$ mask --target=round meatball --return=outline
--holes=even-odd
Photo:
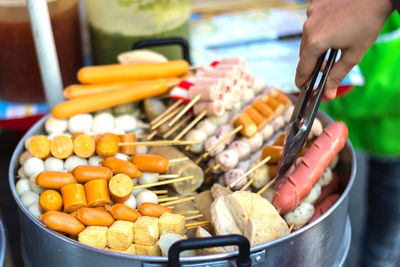
[[[111,113],[106,112],[102,112],[94,116],[92,126],[92,131],[94,131],[96,133],[103,134],[108,132],[113,129],[114,129],[114,118]]]
[[[91,130],[93,120],[93,116],[90,114],[79,114],[72,117],[68,120],[68,129],[70,133],[79,132],[87,132]]]

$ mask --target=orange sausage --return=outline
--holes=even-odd
[[[35,157],[42,159],[44,159],[50,156],[51,148],[51,142],[49,138],[43,135],[36,135],[31,138],[28,148],[29,148],[29,152]]]
[[[274,115],[274,111],[266,104],[259,98],[256,100],[255,100],[253,104],[252,103],[253,108],[257,110],[260,114],[269,120],[271,120],[272,119]]]
[[[261,128],[267,124],[268,122],[267,118],[266,118],[259,113],[254,107],[250,106],[248,106],[244,111],[252,120],[257,126],[259,128]]]
[[[85,226],[77,219],[71,215],[58,211],[47,211],[39,217],[42,222],[49,228],[56,231],[74,236],[77,236],[81,231],[85,229]]]
[[[132,157],[131,161],[137,166],[139,170],[143,172],[164,173],[168,171],[169,161],[168,159],[162,156],[150,154],[136,154],[136,155]]]
[[[270,164],[272,165],[268,165],[268,174],[270,178],[276,177],[278,173],[278,169],[279,169],[277,164]]]
[[[102,209],[94,208],[90,208],[84,207],[77,210],[77,219],[82,222],[85,226],[109,226],[113,224],[114,220],[113,216],[103,208]]]
[[[141,171],[138,169],[136,165],[131,162],[116,158],[112,157],[107,157],[109,158],[106,158],[101,162],[102,166],[106,167],[112,170],[113,174],[118,174],[122,173],[127,175],[132,178],[135,178],[143,176],[142,175]]]
[[[138,209],[139,211],[143,216],[160,217],[166,212],[173,213],[172,209],[169,208],[161,205],[147,202],[141,204]]]
[[[95,139],[91,136],[84,134],[82,134],[73,139],[73,150],[76,155],[82,158],[88,158],[94,155],[95,153],[96,144]]]
[[[273,98],[284,105],[287,106],[291,105],[292,103],[291,99],[285,94],[281,91],[276,89],[274,89],[269,92],[272,98]]]
[[[75,211],[80,208],[82,207],[86,207],[87,205],[84,186],[80,184],[69,184],[62,187],[61,188],[61,192],[63,200],[64,210],[65,212],[69,213]]]
[[[142,216],[140,212],[134,209],[133,209],[122,203],[117,203],[111,206],[107,205],[106,206],[106,210],[110,212],[116,221],[117,220],[122,220],[134,222],[141,216]]]
[[[271,146],[267,145],[262,148],[261,160],[265,159],[267,156],[271,156],[271,158],[269,162],[271,164],[277,164],[279,161],[280,160],[283,149],[283,147],[281,146]]]
[[[80,97],[63,102],[55,106],[52,110],[52,114],[55,118],[62,119],[66,119],[75,115],[83,113],[87,113],[124,104],[167,93],[169,89],[165,80],[160,80],[152,82],[142,82],[122,89]]]
[[[234,126],[237,127],[241,125],[243,127],[240,132],[241,132],[242,135],[249,138],[253,136],[257,133],[258,129],[257,125],[254,122],[246,113],[242,113],[238,118],[237,117],[233,123]]]
[[[110,204],[111,202],[109,194],[107,181],[103,179],[94,179],[84,184],[88,207],[96,207],[103,206],[107,204]]]
[[[65,159],[69,157],[73,154],[73,143],[71,138],[63,135],[58,136],[54,137],[51,143],[51,154],[55,157],[61,159]]]
[[[85,183],[91,180],[96,179],[103,179],[107,181],[109,181],[113,174],[111,170],[109,168],[98,166],[85,165],[82,165],[75,167],[72,172],[73,176],[75,177],[77,181],[81,183]]]
[[[54,190],[45,190],[40,196],[39,200],[39,204],[41,208],[44,212],[52,210],[57,211],[61,211],[62,209],[62,198],[60,194],[56,191]]]
[[[133,182],[131,178],[127,175],[123,174],[117,174],[110,179],[109,184],[109,190],[112,200],[117,203],[121,203],[127,201],[131,195],[131,194],[133,190]]]
[[[281,133],[278,137],[274,142],[272,145],[277,146],[283,146],[286,138],[286,133]]]
[[[275,115],[280,115],[284,111],[284,107],[283,104],[282,104],[275,99],[269,96],[265,96],[267,97],[262,97],[262,99],[264,102],[266,104],[273,110]]]
[[[136,151],[136,147],[133,145],[124,145],[123,147],[122,145],[120,149],[121,153],[128,155],[134,155]],[[135,133],[127,133],[129,134],[120,135],[121,141],[122,142],[134,142],[136,141],[136,137]]]
[[[189,70],[189,64],[183,60],[176,60],[163,63],[126,64],[117,64],[83,67],[78,72],[78,80],[82,83],[92,84],[95,83],[103,83],[119,81],[139,81],[163,78],[175,77],[186,74]]]
[[[59,171],[44,171],[40,173],[39,173],[36,178],[36,184],[40,186],[41,187],[48,189],[59,189],[65,185],[69,184],[73,184],[77,183],[75,178],[71,173]]]
[[[96,145],[96,153],[101,157],[109,157],[113,156],[118,152],[119,148],[120,138],[118,135],[110,133],[105,133],[107,134],[102,135]]]
[[[101,93],[122,89],[128,86],[131,86],[138,83],[140,81],[119,81],[115,82],[96,84],[84,84],[86,85],[78,84],[74,84],[67,87],[65,89],[63,92],[64,97],[67,99],[71,99],[79,97],[91,95]],[[168,82],[168,87],[174,87],[179,83],[181,79],[175,78],[164,79]],[[145,81],[151,81],[150,79]]]

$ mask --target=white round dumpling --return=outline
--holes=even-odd
[[[138,123],[137,119],[133,116],[128,114],[124,114],[126,115],[121,115],[116,117],[114,122],[115,128],[119,128],[124,130],[126,132],[131,132],[138,128]]]
[[[65,162],[64,166],[65,170],[69,171],[70,172],[76,167],[82,165],[88,165],[88,163],[87,159],[81,158],[77,156],[73,155],[65,160]]]
[[[60,159],[53,157],[48,157],[44,162],[44,167],[46,171],[60,171],[64,169],[64,161],[61,159]]]
[[[90,131],[91,127],[92,127],[93,117],[91,114],[77,114],[79,115],[72,116],[68,121],[68,129],[70,133],[79,132],[86,132]]]
[[[45,122],[44,127],[45,125],[45,129],[48,134],[57,133],[62,133],[66,131],[68,127],[68,121],[63,119],[57,119],[52,116],[49,116]]]
[[[41,159],[34,157],[27,159],[23,166],[24,168],[24,172],[26,176],[27,177],[31,177],[32,175],[36,175],[41,172],[45,170],[44,167],[44,161]]]
[[[102,134],[106,133],[113,129],[114,129],[114,119],[113,115],[107,112],[101,112],[103,113],[96,114],[93,119],[92,128],[91,128],[93,132],[97,133]]]

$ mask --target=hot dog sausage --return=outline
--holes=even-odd
[[[87,202],[89,207],[96,207],[103,206],[110,203],[111,202],[108,189],[107,180],[103,179],[94,179],[84,184],[84,186]]]
[[[84,207],[79,209],[78,209],[76,214],[76,218],[86,226],[109,226],[113,224],[114,220],[113,216],[103,208],[99,209],[100,208],[90,208]]]
[[[134,222],[142,215],[139,211],[133,209],[122,203],[117,203],[113,205],[112,206],[106,205],[106,210],[109,211],[116,221],[117,220],[122,220]]]
[[[85,229],[85,227],[79,220],[72,216],[68,214],[58,211],[48,211],[43,214],[44,215],[39,216],[40,220],[49,228],[56,231],[74,236],[77,236],[81,231]]]
[[[46,136],[42,135],[36,135],[31,138],[28,146],[30,154],[31,154],[35,157],[42,159],[44,159],[50,156],[51,142]]]
[[[78,209],[82,207],[86,207],[87,205],[84,187],[80,184],[68,184],[61,187],[61,192],[63,200],[64,211],[69,213],[70,212],[76,211]]]
[[[113,174],[111,170],[109,168],[98,166],[85,165],[82,165],[75,167],[72,172],[73,176],[75,177],[77,181],[81,183],[85,183],[91,180],[96,179],[103,179],[107,181],[109,181]]]
[[[159,217],[166,212],[173,213],[172,209],[169,208],[158,204],[150,203],[144,203],[140,205],[138,209],[140,213],[144,216]]]
[[[321,216],[333,206],[340,197],[342,195],[338,194],[333,194],[328,197],[318,205],[316,206],[315,211],[313,215],[309,221],[309,223],[317,219]]]
[[[36,184],[40,186],[41,187],[48,189],[59,189],[63,186],[68,184],[72,184],[76,183],[76,179],[75,178],[71,173],[59,171],[46,171],[39,173],[36,178]]]
[[[143,172],[164,173],[168,171],[169,161],[168,159],[162,156],[149,154],[137,154],[132,157],[131,161],[137,166],[139,170]]]
[[[117,158],[109,157],[107,158],[106,158],[101,162],[102,166],[106,167],[112,170],[113,174],[118,174],[122,173],[127,175],[132,178],[136,178],[142,176],[142,172],[138,169],[136,165],[131,162],[119,159]]]
[[[257,125],[255,123],[246,113],[242,113],[241,115],[234,120],[233,124],[235,127],[242,126],[241,133],[243,136],[247,137],[251,137],[255,135],[257,133],[258,129]]]
[[[324,171],[335,156],[344,146],[348,136],[348,131],[346,125],[342,122],[334,122],[330,124],[311,146],[304,157],[301,162],[288,177],[288,179],[283,179],[275,185],[277,189],[275,198],[273,200],[273,204],[280,212],[284,214],[296,208],[304,197],[308,195],[314,185],[322,175]]]

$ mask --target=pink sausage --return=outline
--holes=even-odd
[[[222,101],[218,100],[214,100],[216,101],[208,102],[200,102],[195,104],[193,108],[193,112],[196,116],[198,115],[205,110],[209,111],[208,112],[207,115],[210,116],[214,115],[217,116],[222,116],[225,111],[224,105],[223,105]]]
[[[237,64],[243,68],[244,70],[246,67],[246,60],[242,57],[238,57],[234,58],[223,58],[220,62],[220,64]]]
[[[201,77],[200,77],[198,77],[195,81],[195,85],[215,85],[219,88],[223,88],[226,86],[226,82],[224,79],[220,78]]]
[[[210,70],[209,71],[208,69],[204,71],[201,77],[216,78],[222,78],[228,80],[234,80],[232,71],[224,71],[212,69]]]
[[[251,86],[252,82],[252,77],[250,73],[251,72],[245,72],[243,77],[247,84],[247,86]]]
[[[231,93],[233,97],[236,101],[235,102],[241,101],[240,100],[240,99],[244,90],[242,90],[237,84],[231,87],[231,89],[230,93]]]
[[[287,179],[283,179],[275,185],[276,193],[272,203],[282,215],[295,209],[299,205],[303,198],[307,196],[313,187],[318,181],[329,164],[344,146],[348,136],[348,130],[346,126],[343,122],[332,122],[315,141],[308,150],[304,156],[302,162],[296,167],[292,173],[287,175]]]
[[[212,101],[217,100],[221,91],[221,88],[220,88],[215,85],[194,85],[196,86],[192,86],[189,90],[188,98],[191,99],[195,98],[198,94],[199,95],[201,96],[200,100],[203,101]]]
[[[242,77],[243,73],[243,69],[242,71],[238,65],[237,65],[219,64],[216,69],[220,71],[231,71],[233,73],[233,77],[235,80],[241,77]]]
[[[326,198],[325,200],[315,207],[315,210],[313,215],[310,219],[308,223],[310,223],[315,220],[317,219],[330,209],[336,202],[340,197],[342,195],[338,194],[333,194]]]

